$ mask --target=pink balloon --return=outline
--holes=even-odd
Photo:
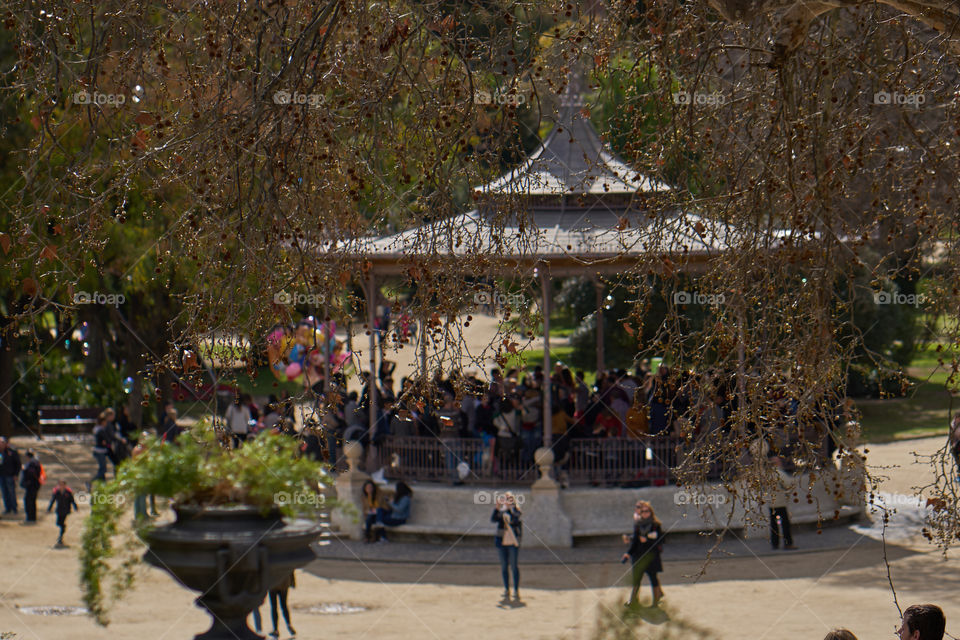
[[[292,381],[300,375],[302,371],[301,365],[297,362],[293,362],[286,367],[286,373],[287,379]]]

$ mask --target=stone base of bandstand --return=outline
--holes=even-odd
[[[390,529],[392,539],[449,544],[454,541],[470,544],[492,544],[497,525],[491,520],[497,495],[509,491],[515,495],[523,514],[523,547],[569,548],[576,545],[600,542],[619,542],[620,536],[631,532],[633,507],[637,500],[648,501],[663,524],[664,531],[673,534],[691,534],[727,531],[746,538],[767,537],[769,530],[768,504],[744,503],[742,490],[734,483],[732,491],[718,484],[686,489],[671,486],[636,488],[571,487],[562,490],[547,472],[553,464],[551,451],[540,449],[535,458],[542,475],[532,486],[456,486],[434,483],[409,483],[413,490],[411,516],[407,524]],[[797,498],[788,507],[791,523],[800,528],[807,526],[829,527],[859,519],[865,511],[862,477],[854,469],[829,467],[817,472],[812,480],[805,474],[797,474]],[[353,471],[341,474],[336,483],[338,500],[353,506],[332,515],[332,523],[344,537],[357,540],[363,537],[359,519],[348,515],[352,508],[360,513],[360,487],[368,475]]]

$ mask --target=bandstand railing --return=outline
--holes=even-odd
[[[461,480],[461,471],[467,471],[462,481],[466,483],[484,483],[529,484],[537,479],[538,473],[530,452],[519,446],[507,451],[498,451],[494,441],[485,444],[481,438],[444,438],[412,436],[387,436],[379,445],[379,457],[388,478],[427,482],[455,482]],[[673,483],[673,470],[682,458],[687,443],[683,438],[650,436],[641,438],[578,438],[564,439],[554,443],[555,465],[561,476],[572,484],[623,486],[657,486]],[[719,463],[713,463],[707,474],[707,480],[718,480],[721,471]]]

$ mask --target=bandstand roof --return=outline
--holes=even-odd
[[[561,100],[554,128],[530,157],[513,170],[474,190],[480,205],[477,209],[382,237],[367,237],[338,242],[338,250],[365,256],[378,273],[399,273],[405,270],[404,262],[416,258],[464,258],[483,255],[504,269],[548,263],[550,273],[557,276],[616,273],[637,262],[637,257],[654,255],[671,256],[686,270],[696,270],[703,263],[737,245],[742,233],[730,225],[686,211],[649,211],[642,204],[648,195],[671,190],[670,186],[636,172],[603,142],[587,116],[582,98],[579,76],[573,75]]]
[[[603,142],[589,119],[582,96],[581,76],[574,74],[570,78],[560,103],[555,125],[536,151],[518,167],[493,181],[474,190],[482,194],[518,194],[528,196],[549,196],[627,194],[649,193],[671,190],[668,185],[638,173],[619,157]]]

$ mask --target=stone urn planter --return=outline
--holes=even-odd
[[[213,619],[213,626],[205,633],[195,636],[195,640],[250,640],[263,638],[247,627],[247,615],[262,602],[268,590],[296,569],[316,558],[309,545],[321,534],[321,525],[305,520],[284,521],[277,510],[263,516],[260,510],[246,506],[216,507],[178,507],[174,508],[177,515],[176,522],[156,529],[147,534],[148,551],[144,555],[145,561],[168,572],[182,585],[200,593],[195,604],[209,612]]]

